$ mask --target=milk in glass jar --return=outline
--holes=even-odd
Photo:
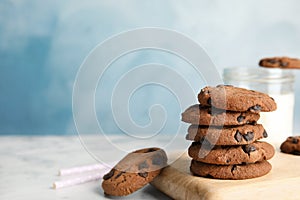
[[[293,131],[294,105],[295,101],[294,88],[294,75],[290,70],[274,69],[254,67],[253,68],[245,67],[240,67],[236,68],[228,68],[224,69],[223,77],[224,83],[238,87],[242,87],[248,89],[259,91],[267,94],[273,98],[277,104],[277,110],[272,112],[260,112],[260,118],[258,122],[263,125],[268,133],[268,140],[273,141],[284,141],[288,136],[292,135]]]

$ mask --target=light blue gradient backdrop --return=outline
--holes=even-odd
[[[159,27],[172,29],[183,33],[192,38],[204,47],[221,72],[224,67],[237,66],[252,66],[257,67],[257,63],[260,58],[265,56],[284,55],[300,57],[300,2],[296,0],[250,0],[246,1],[230,0],[183,1],[179,3],[172,1],[84,1],[60,1],[14,0],[10,1],[2,0],[0,6],[0,134],[75,134],[72,116],[72,89],[77,71],[83,60],[96,45],[114,34],[127,30],[140,27]],[[296,84],[295,131],[299,132],[300,109],[298,102],[300,97],[299,74],[296,71],[297,79]],[[145,112],[140,113],[133,113],[133,117],[141,124],[147,123]],[[176,110],[168,115],[177,122],[180,117],[180,110]],[[143,93],[138,94],[137,108],[143,108]],[[136,64],[154,60],[148,58],[156,54],[152,54],[135,61]],[[190,80],[194,89],[199,90],[197,81]],[[171,110],[177,103],[172,101],[167,109]],[[186,76],[191,79],[195,78],[191,72]],[[147,105],[151,104],[151,97],[147,97]],[[105,126],[110,128],[110,123],[107,119]],[[158,92],[163,96],[164,91],[159,88]]]

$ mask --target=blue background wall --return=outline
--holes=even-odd
[[[96,45],[112,35],[129,29],[147,26],[159,27],[172,29],[188,35],[204,47],[221,72],[224,67],[249,65],[256,67],[259,59],[264,56],[283,55],[300,57],[300,2],[296,0],[251,0],[247,1],[229,0],[185,1],[177,4],[172,1],[98,1],[94,0],[85,2],[77,0],[68,1],[2,0],[0,6],[0,134],[71,134],[75,133],[74,125],[72,117],[72,89],[77,70],[85,57]],[[296,103],[295,132],[300,131],[300,126],[296,124],[300,119],[300,106]],[[300,99],[299,73],[295,72],[297,76],[296,85],[297,94],[296,102]],[[174,112],[175,118],[179,118],[180,111]],[[201,89],[194,84],[195,90]],[[106,126],[110,126],[108,121]]]

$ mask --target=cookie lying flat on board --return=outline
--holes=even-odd
[[[263,67],[272,68],[292,69],[300,69],[300,59],[295,58],[283,57],[273,57],[271,58],[264,58],[259,61],[259,65]]]
[[[263,161],[251,164],[231,165],[220,165],[208,164],[193,160],[192,160],[190,168],[191,172],[195,175],[208,178],[225,179],[231,179],[236,180],[254,178],[262,176],[268,173],[272,168],[271,164],[267,161]]]
[[[189,147],[188,152],[189,156],[193,159],[201,162],[210,164],[229,165],[236,164],[251,163],[255,163],[259,161],[267,160],[271,159],[274,155],[275,151],[273,146],[265,142],[258,142],[258,141],[251,144],[238,146],[214,146],[211,150],[206,148],[202,143],[195,142]]]
[[[259,113],[248,112],[241,112],[227,111],[209,107],[201,106],[200,104],[196,104],[196,105],[191,106],[185,110],[182,114],[182,121],[193,124],[204,125],[210,125],[219,126],[226,125],[224,126],[233,125],[241,125],[249,123],[253,123],[257,122],[260,117]]]
[[[132,193],[141,188],[153,180],[161,171],[167,164],[167,157],[165,151],[159,148],[146,148],[132,152],[127,155],[108,173],[103,177],[102,187],[106,195],[119,196],[123,196],[128,195]]]
[[[262,138],[266,138],[268,135],[264,128],[261,124],[252,125],[248,124],[240,126],[231,126],[217,127],[209,126],[211,127],[194,125],[189,126],[188,130],[188,134],[186,136],[186,140],[201,141],[204,139],[213,144],[218,145],[241,145],[253,143],[253,142]]]
[[[282,152],[296,155],[300,155],[300,136],[291,136],[287,138],[286,141],[285,141],[281,144],[280,148]]]
[[[207,106],[212,106],[221,109],[235,111],[248,111],[257,113],[261,111],[264,112],[268,112],[276,110],[277,106],[273,98],[272,98],[266,94],[256,91],[232,86],[224,85],[218,85],[220,86],[212,87],[208,86],[202,89],[198,95],[198,100],[202,105]]]

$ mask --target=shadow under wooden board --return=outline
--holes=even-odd
[[[298,156],[281,153],[277,145],[275,156],[269,161],[272,165],[272,170],[267,175],[256,178],[244,180],[221,180],[192,176],[189,169],[191,159],[186,154],[182,155],[179,159],[163,170],[162,172],[151,184],[171,197],[178,200],[185,199],[191,200],[196,199],[219,200],[249,199],[253,200],[254,199],[279,199],[300,199],[299,189],[300,185],[300,156]]]

